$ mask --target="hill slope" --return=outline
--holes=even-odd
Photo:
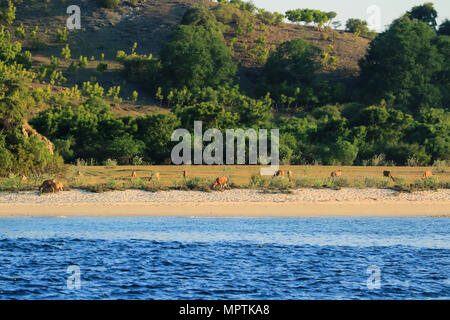
[[[123,1],[116,9],[105,9],[98,6],[96,1],[86,0],[78,0],[70,2],[81,8],[82,30],[69,30],[68,41],[73,60],[81,56],[89,57],[88,67],[74,72],[67,72],[68,63],[61,63],[60,69],[68,80],[62,85],[69,87],[90,80],[99,81],[104,88],[121,85],[121,96],[127,99],[135,89],[139,92],[139,104],[126,99],[121,103],[112,104],[114,112],[121,115],[133,115],[167,111],[155,102],[153,97],[134,84],[127,83],[120,73],[120,65],[115,62],[116,51],[123,50],[130,53],[132,46],[137,43],[136,53],[157,55],[172,32],[178,25],[187,9],[194,4],[206,1],[192,0],[170,0],[136,1],[135,6],[129,1]],[[278,26],[264,25],[256,22],[254,31],[237,36],[236,25],[229,24],[225,36],[229,45],[234,42],[234,58],[239,65],[241,88],[248,89],[258,76],[261,65],[252,57],[251,52],[259,38],[264,40],[264,47],[268,50],[272,50],[282,42],[296,38],[302,38],[325,51],[330,44],[334,47],[333,55],[339,60],[335,70],[324,68],[321,72],[327,79],[350,79],[359,73],[358,61],[365,53],[370,40],[363,38],[356,38],[353,34],[332,30],[319,30],[315,28],[283,23]],[[22,24],[28,31],[38,27],[38,39],[18,40],[23,43],[25,48],[32,51],[34,63],[37,69],[41,64],[49,64],[51,55],[59,57],[64,44],[58,41],[58,32],[66,26],[68,4],[57,1],[47,2],[40,0],[32,3],[26,1],[17,7],[16,20],[10,28],[12,35],[16,28]],[[95,71],[102,53],[109,69],[101,75]],[[206,2],[213,9],[218,3]]]

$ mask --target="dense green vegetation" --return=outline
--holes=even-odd
[[[367,101],[374,103],[384,100],[390,105],[406,107],[414,113],[422,108],[439,107],[448,109],[449,103],[449,92],[450,38],[446,36],[437,36],[433,29],[424,22],[417,20],[412,20],[405,16],[395,21],[387,31],[379,35],[371,44],[365,59],[361,62],[362,78],[364,85],[363,94]]]
[[[0,172],[40,172],[57,169],[60,164],[59,153],[67,163],[85,159],[98,164],[114,159],[120,164],[169,163],[172,144],[169,139],[174,129],[181,128],[192,129],[194,120],[203,120],[203,129],[252,128],[280,128],[280,154],[282,162],[295,164],[376,165],[380,164],[415,165],[430,165],[439,160],[450,160],[450,38],[448,34],[448,20],[437,27],[435,9],[429,4],[413,8],[372,41],[365,57],[360,63],[361,76],[353,82],[329,81],[320,76],[321,69],[331,70],[336,63],[331,43],[326,50],[321,50],[303,39],[294,39],[281,44],[270,52],[264,60],[259,80],[246,92],[238,86],[238,64],[223,34],[231,22],[250,31],[255,21],[272,25],[280,24],[282,15],[258,9],[249,3],[238,0],[221,1],[217,7],[195,6],[188,10],[157,58],[150,54],[136,54],[136,43],[129,54],[124,51],[117,52],[117,61],[123,65],[123,74],[129,81],[137,83],[171,112],[137,117],[114,117],[108,102],[120,103],[118,85],[105,90],[99,83],[89,82],[54,94],[48,87],[31,88],[33,79],[63,84],[65,79],[58,70],[60,60],[52,56],[50,64],[41,66],[38,74],[31,69],[31,53],[23,51],[20,42],[12,42],[8,32],[0,30]],[[336,17],[336,13],[305,9],[287,11],[287,18],[294,22],[316,23],[319,28]],[[57,152],[53,156],[39,136],[25,137],[21,130],[26,118],[26,111],[44,103],[50,106],[29,121],[34,128],[52,141]],[[368,34],[367,23],[354,19],[347,22],[347,29],[357,35]],[[70,61],[70,49],[66,43],[67,35],[61,30],[61,58]],[[86,67],[88,58],[82,56],[75,66],[73,60],[70,67],[74,70]],[[13,10],[8,4],[2,11],[3,23],[7,24]],[[108,67],[103,61],[96,70],[103,73]],[[131,98],[136,101],[140,95],[135,90]]]
[[[31,94],[30,85],[34,75],[23,68],[24,67],[16,62],[22,61],[22,55],[18,54],[17,50],[10,50],[8,55],[3,49],[3,53],[4,61],[0,61],[0,172],[7,173],[20,170],[22,174],[50,172],[58,170],[62,164],[62,160],[58,155],[54,155],[48,148],[47,144],[37,135],[31,135],[27,136],[22,132],[25,122],[25,113],[35,102]],[[11,48],[20,48],[20,44],[11,44],[4,40],[5,46]]]

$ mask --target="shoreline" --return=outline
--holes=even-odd
[[[419,216],[450,217],[450,190],[426,191],[409,194],[399,194],[391,190],[379,189],[354,189],[349,188],[340,190],[300,189],[294,190],[293,194],[267,194],[252,190],[232,190],[221,192],[208,193],[195,191],[171,191],[154,193],[137,190],[117,191],[98,194],[75,190],[57,194],[39,195],[35,192],[0,193],[0,217],[39,216],[92,216],[96,217],[141,216],[154,216],[245,217],[303,217],[326,216],[387,216],[410,217]]]
[[[450,217],[450,201],[439,203],[417,203],[403,201],[399,202],[383,201],[379,202],[373,201],[354,202],[350,201],[345,202],[291,203],[262,203],[256,202],[251,204],[235,202],[231,203],[171,203],[159,204],[137,203],[106,203],[102,204],[82,203],[53,205],[37,204],[0,204],[0,217],[41,216],[57,217],[74,216],[109,217],[144,216],[153,216],[157,217],[170,216],[227,217],[321,217],[327,216],[368,217],[374,216],[385,217],[418,217],[422,216],[443,217]]]

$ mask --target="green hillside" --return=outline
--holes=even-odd
[[[447,22],[435,26],[436,13],[432,5],[416,6],[395,21],[388,30],[379,35],[369,31],[365,22],[353,19],[346,22],[347,31],[336,30],[339,13],[302,9],[281,13],[271,13],[239,0],[213,2],[180,0],[130,1],[71,1],[81,10],[81,30],[66,30],[68,2],[59,0],[16,0],[1,3],[0,82],[3,94],[0,99],[2,172],[57,170],[60,155],[67,164],[82,159],[99,165],[110,158],[122,164],[170,164],[170,136],[173,130],[180,127],[191,129],[195,120],[202,120],[205,128],[279,128],[281,133],[280,157],[283,163],[345,165],[430,165],[450,160],[449,73],[450,42]],[[38,131],[28,137],[24,134],[28,122]],[[49,148],[43,137],[49,138],[54,145]],[[55,149],[55,154],[45,155],[45,149]],[[17,160],[23,160],[23,164],[17,168]]]

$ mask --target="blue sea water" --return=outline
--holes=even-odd
[[[168,217],[90,218],[13,217],[0,219],[0,299],[450,299],[450,219],[446,218],[209,218]]]

